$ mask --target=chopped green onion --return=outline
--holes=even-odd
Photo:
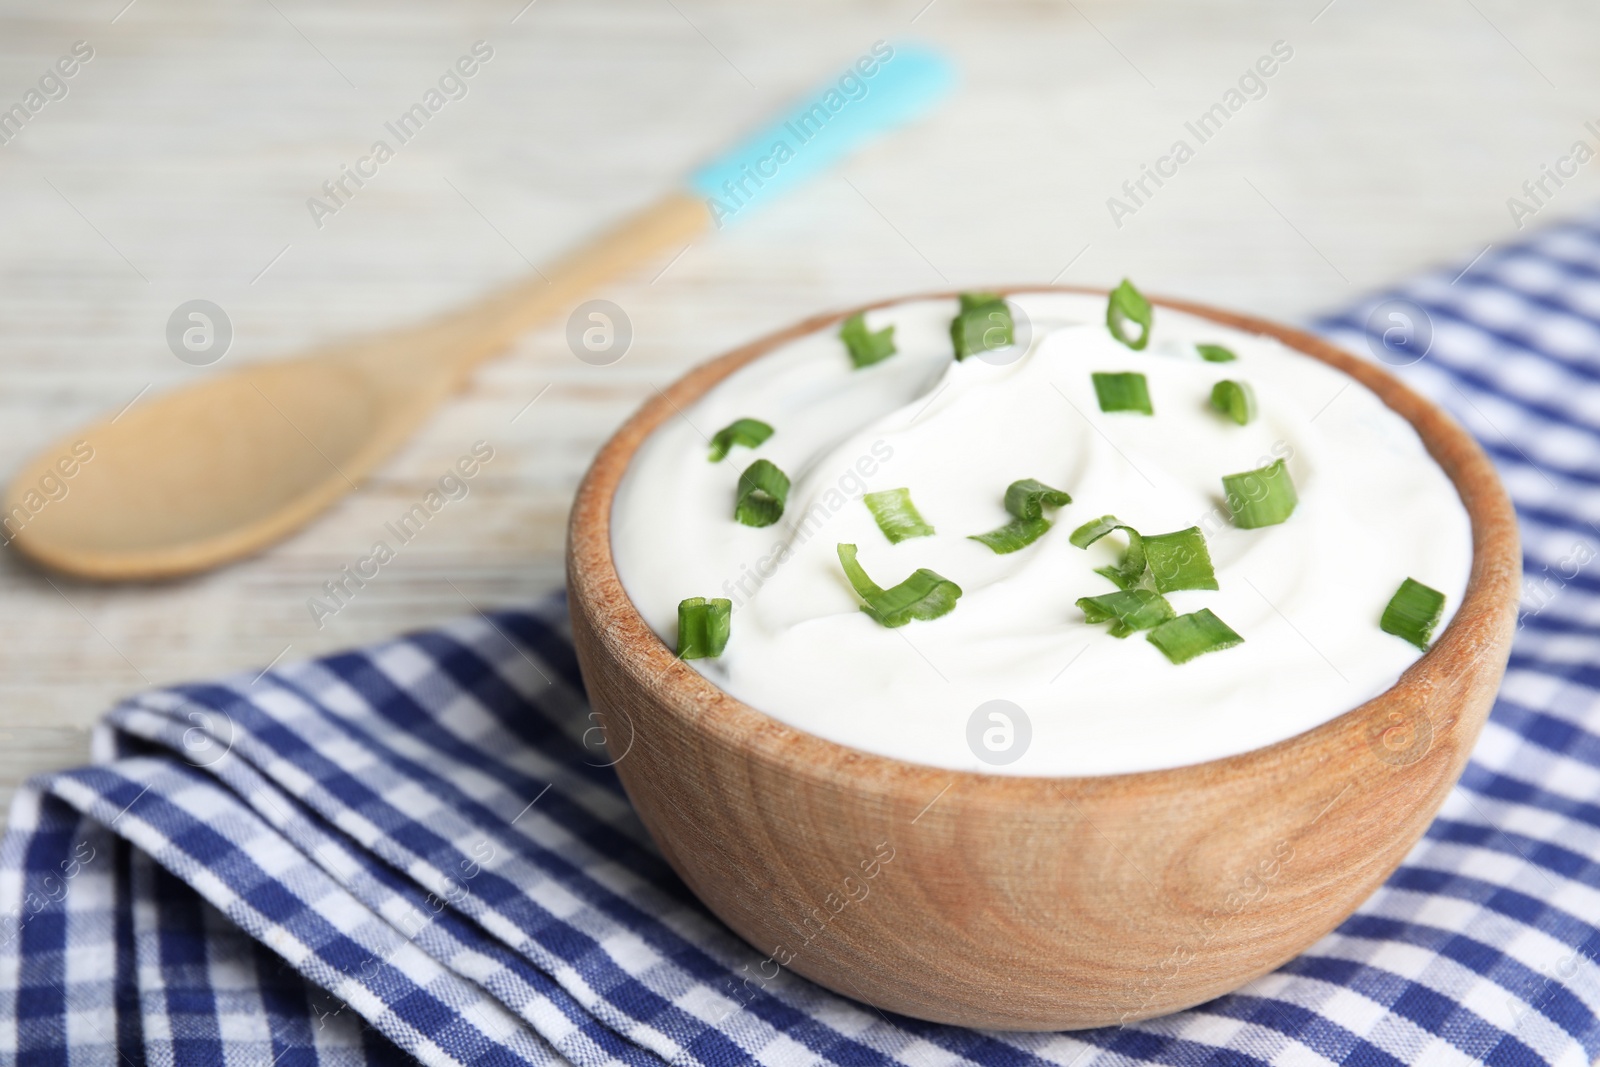
[[[1214,385],[1211,394],[1210,403],[1214,409],[1240,425],[1245,425],[1253,419],[1256,413],[1256,402],[1252,388],[1246,383],[1229,380],[1221,380]]]
[[[1074,530],[1069,537],[1070,543],[1081,549],[1085,549],[1103,537],[1118,529],[1134,532],[1131,527],[1124,526],[1114,515],[1106,515],[1082,525]]]
[[[881,625],[891,628],[902,626],[913,620],[932,620],[951,612],[962,593],[959,586],[931,570],[921,567],[899,584],[886,590],[874,583],[857,561],[857,547],[852,544],[837,544],[837,553],[847,577],[855,591],[863,600],[862,610]]]
[[[735,511],[735,519],[746,526],[763,527],[775,524],[782,515],[790,486],[790,480],[783,472],[768,460],[758,459],[741,474],[738,484]]]
[[[868,331],[863,313],[858,313],[845,319],[840,328],[839,336],[845,345],[855,368],[859,369],[879,362],[894,354],[897,350],[893,339],[894,325],[889,326],[874,332]]]
[[[896,544],[908,539],[933,535],[937,531],[922,518],[911,500],[909,488],[898,488],[865,494],[863,500],[881,530],[891,543]]]
[[[1196,347],[1202,359],[1209,362],[1227,362],[1236,360],[1237,356],[1229,349],[1223,346],[1214,344],[1197,344]]]
[[[882,594],[883,589],[871,579],[857,561],[858,548],[853,544],[838,543],[835,548],[847,578],[855,592],[865,601]]]
[[[734,445],[741,445],[753,449],[757,447],[773,435],[774,431],[770,425],[752,418],[740,418],[717,432],[712,437],[710,443],[710,462],[719,462],[726,457]]]
[[[1068,493],[1048,486],[1033,478],[1017,480],[1008,486],[1005,495],[1005,507],[1008,513],[1020,519],[1036,519],[1042,517],[1044,506],[1057,507],[1072,503],[1072,498]]]
[[[1203,654],[1233,647],[1242,643],[1244,639],[1208,609],[1203,608],[1198,611],[1173,618],[1157,626],[1147,635],[1147,639],[1162,651],[1173,664],[1182,664]]]
[[[1005,494],[1005,509],[1014,517],[1012,521],[997,529],[983,534],[969,536],[987,546],[997,554],[1005,554],[1016,551],[1034,542],[1050,528],[1051,523],[1043,517],[1044,507],[1058,507],[1071,503],[1070,495],[1031,478],[1015,481],[1009,485]]]
[[[1299,499],[1284,460],[1281,458],[1268,466],[1251,471],[1222,477],[1224,497],[1231,512],[1234,526],[1245,529],[1258,528],[1282,523],[1293,513]]]
[[[1009,308],[998,295],[986,293],[961,293],[959,314],[951,321],[950,330],[956,360],[960,361],[970,356],[1006,347],[1013,343],[1014,325]]]
[[[1114,530],[1121,530],[1127,533],[1129,541],[1128,549],[1120,565],[1097,568],[1095,572],[1106,577],[1124,591],[1133,588],[1141,582],[1146,568],[1146,556],[1142,537],[1135,529],[1122,523],[1110,514],[1078,527],[1069,537],[1069,541],[1077,547],[1085,549]]]
[[[1145,536],[1143,540],[1144,551],[1155,589],[1162,593],[1184,590],[1215,590],[1219,588],[1205,539],[1199,527],[1195,526],[1171,533]]]
[[[1124,590],[1148,587],[1159,593],[1195,589],[1219,589],[1203,534],[1198,526],[1166,534],[1143,536],[1110,514],[1080,526],[1068,538],[1077,547],[1086,548],[1113,531],[1122,530],[1128,534],[1129,547],[1120,566],[1098,568],[1096,572],[1108,578]],[[1147,568],[1150,574],[1150,582],[1144,581]]]
[[[1428,648],[1433,631],[1441,619],[1446,599],[1444,594],[1408,577],[1402,583],[1385,608],[1380,623],[1382,631],[1398,636],[1423,650]]]
[[[1077,599],[1076,604],[1085,614],[1086,622],[1093,624],[1110,621],[1110,635],[1123,639],[1135,631],[1153,628],[1174,617],[1173,608],[1160,593],[1145,589],[1132,589]]]
[[[1092,379],[1101,412],[1136,411],[1150,416],[1153,412],[1145,375],[1137,372],[1115,373],[1093,372]]]
[[[723,652],[729,639],[731,627],[731,602],[727,599],[708,599],[701,597],[693,597],[681,601],[678,608],[678,640],[677,655],[681,659],[715,658]]]
[[[1133,350],[1142,350],[1148,345],[1153,317],[1151,305],[1128,280],[1124,279],[1110,294],[1106,314],[1106,324],[1113,337]],[[1130,321],[1143,327],[1137,339],[1130,339],[1123,327]]]
[[[1008,554],[1029,546],[1051,528],[1051,523],[1044,518],[1028,519],[1018,518],[992,531],[977,535],[969,535],[969,539],[981,542],[997,554]]]

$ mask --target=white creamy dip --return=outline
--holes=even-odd
[[[720,658],[689,661],[723,690],[785,723],[857,749],[939,767],[1015,775],[1098,775],[1168,768],[1246,752],[1312,729],[1388,689],[1421,652],[1378,627],[1386,603],[1407,576],[1446,594],[1444,629],[1463,597],[1471,559],[1469,519],[1456,491],[1410,425],[1361,384],[1279,342],[1157,307],[1149,348],[1133,352],[1107,332],[1104,297],[1036,293],[1008,298],[1032,343],[1014,362],[954,361],[948,329],[956,301],[912,301],[868,314],[869,330],[894,324],[897,355],[855,370],[834,326],[790,342],[733,374],[646,440],[622,481],[612,511],[614,557],[624,588],[654,631],[675,646],[678,602],[694,596],[732,600],[731,638]],[[1108,513],[1149,536],[1199,525],[1205,533],[1220,589],[1166,594],[1177,614],[1209,608],[1245,641],[1175,666],[1139,632],[1121,640],[1085,620],[1075,600],[1116,590],[1095,568],[1119,562],[1126,542],[1117,534],[1079,550],[1067,538],[1080,525]],[[840,542],[857,544],[865,572],[886,589],[927,567],[964,590],[950,614],[889,630],[864,613],[835,553]],[[1219,479],[1285,457],[1300,503],[1283,524],[1247,530],[1230,525]],[[1072,503],[1046,513],[1055,525],[1032,545],[1004,556],[967,537],[1005,525],[1004,490],[1025,477],[1071,493]],[[793,481],[781,521],[763,529],[733,521],[738,476],[757,457],[776,463]],[[1008,700],[1027,716],[1025,751],[1011,763],[979,758],[968,728],[980,704]],[[937,534],[890,544],[860,497],[901,486]],[[1138,371],[1146,375],[1155,414],[1100,412],[1090,373]],[[742,416],[766,421],[776,432],[757,448],[735,447],[722,463],[707,462],[707,437]],[[1260,414],[1242,427],[1209,406],[1212,385],[1223,378],[1250,383]],[[1198,358],[1196,343],[1227,345],[1239,358],[1216,364]],[[1002,732],[989,746],[1019,743]]]

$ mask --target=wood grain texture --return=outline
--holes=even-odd
[[[694,370],[643,408],[602,450],[579,490],[570,525],[568,575],[578,653],[589,692],[621,754],[617,769],[640,815],[670,862],[702,900],[768,958],[845,995],[918,1018],[982,1028],[1052,1030],[1112,1025],[1179,1010],[1233,990],[1293,957],[1348,916],[1393,870],[1422,834],[1461,773],[1499,687],[1514,630],[1521,557],[1512,507],[1485,454],[1451,418],[1383,371],[1299,331],[1189,303],[1156,301],[1242,329],[1270,335],[1356,378],[1412,424],[1459,491],[1471,518],[1474,553],[1467,591],[1452,623],[1391,690],[1321,727],[1272,746],[1227,759],[1158,772],[1087,778],[1026,778],[947,771],[861,752],[786,726],[729,696],[680,661],[647,627],[622,589],[610,557],[610,507],[615,488],[640,441],[728,374],[795,336],[837,322],[843,314],[818,316]]]

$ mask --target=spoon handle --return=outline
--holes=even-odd
[[[707,228],[711,218],[704,200],[685,192],[672,192],[618,223],[594,239],[564,255],[551,266],[467,306],[445,314],[432,322],[385,334],[354,346],[349,355],[378,380],[398,378],[395,384],[411,389],[417,377],[441,376],[447,390],[456,387],[479,362],[498,353],[529,328],[556,315],[567,314],[598,286],[664,254],[679,253]]]

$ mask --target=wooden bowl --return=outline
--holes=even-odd
[[[1360,380],[1413,425],[1458,490],[1472,521],[1473,559],[1467,592],[1450,625],[1392,689],[1318,728],[1243,755],[1167,770],[1099,777],[1014,777],[944,770],[867,753],[795,729],[730,696],[688,667],[647,626],[619,583],[610,551],[610,512],[619,479],[644,438],[736,369],[801,335],[834,324],[855,310],[814,317],[700,366],[643,407],[601,450],[577,493],[568,537],[569,596],[579,663],[629,796],[666,858],[700,899],[766,958],[726,993],[734,1009],[782,967],[881,1009],[943,1023],[1011,1030],[1060,1030],[1110,1025],[1178,1011],[1236,989],[1291,959],[1341,922],[1385,880],[1423,833],[1464,767],[1503,675],[1514,627],[1521,557],[1513,509],[1486,455],[1454,421],[1382,370],[1299,330],[1165,299],[1155,303],[1277,339]]]

